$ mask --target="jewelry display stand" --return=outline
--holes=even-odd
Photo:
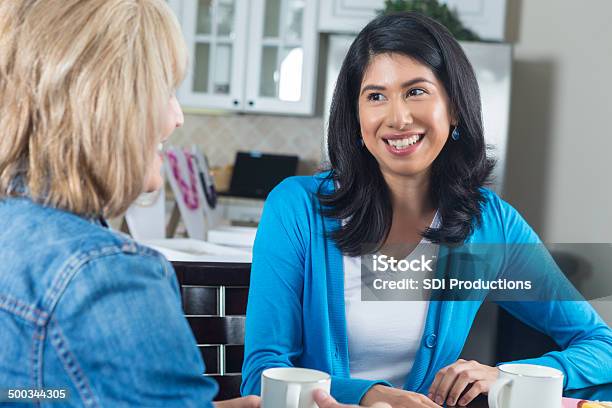
[[[164,165],[178,208],[181,217],[183,221],[189,237],[194,239],[205,240],[206,236],[206,226],[204,209],[205,203],[204,195],[199,178],[197,162],[188,151],[172,147],[168,147],[164,155]]]

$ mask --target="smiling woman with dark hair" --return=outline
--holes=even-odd
[[[443,403],[465,405],[481,393],[486,393],[498,374],[498,368],[458,359],[481,302],[439,301],[435,300],[362,302],[360,256],[374,253],[398,244],[412,248],[407,258],[457,244],[542,244],[539,238],[514,208],[485,187],[495,162],[488,158],[483,133],[479,92],[474,72],[460,46],[443,26],[420,14],[408,13],[379,17],[366,26],[351,45],[339,74],[331,109],[328,135],[330,171],[311,177],[294,177],[283,182],[268,196],[255,244],[248,307],[242,393],[259,393],[261,372],[268,367],[299,366],[328,371],[332,376],[332,394],[338,401],[368,405],[380,400],[401,407],[434,407]],[[553,337],[562,350],[522,362],[550,366],[563,371],[566,390],[612,381],[612,332],[587,302],[513,302],[499,303],[523,321]],[[497,278],[514,267],[504,262],[494,272]],[[544,250],[543,261],[548,262],[551,256]]]
[[[389,177],[421,172],[422,179],[430,183],[428,200],[436,206],[443,223],[438,229],[426,229],[423,236],[434,242],[460,243],[472,232],[474,219],[480,219],[480,204],[486,200],[480,189],[487,180],[495,162],[486,156],[479,91],[474,73],[459,44],[433,21],[415,14],[408,19],[382,18],[366,28],[349,49],[338,78],[332,103],[328,134],[329,154],[332,169],[328,177],[337,182],[338,188],[332,193],[318,195],[322,205],[330,207],[323,214],[347,222],[333,236],[343,253],[350,255],[364,254],[364,245],[383,243],[391,231],[393,214]],[[390,102],[382,83],[365,84],[364,74],[374,66],[386,69],[389,64],[415,67],[406,83],[399,83],[400,96],[405,99],[406,111],[391,114],[414,116],[413,120],[402,117],[388,118],[379,114]],[[387,146],[406,135],[420,137],[415,145],[424,144],[419,150],[428,152],[407,159],[400,148],[385,160]],[[370,127],[382,125],[374,117],[384,121],[379,139],[369,137]],[[461,142],[448,137],[452,130]],[[380,79],[388,73],[379,70]],[[428,134],[424,132],[426,126],[430,126]],[[448,117],[431,116],[438,113]],[[442,113],[435,108],[444,108]]]

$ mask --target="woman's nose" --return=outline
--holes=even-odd
[[[173,96],[171,101],[172,105],[172,108],[175,114],[176,128],[182,127],[184,123],[184,114],[180,105],[176,97],[177,96]]]
[[[184,122],[184,115],[182,109],[179,104],[178,109],[178,111],[176,127],[178,128],[183,126]]]
[[[389,122],[388,126],[394,129],[400,130],[404,130],[407,125],[413,124],[413,118],[412,113],[408,105],[405,100],[397,100],[392,103],[390,107]]]

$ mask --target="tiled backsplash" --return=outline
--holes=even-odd
[[[199,114],[186,114],[183,128],[177,129],[170,140],[171,144],[181,146],[199,145],[208,157],[211,166],[222,166],[233,163],[236,151],[259,151],[265,153],[287,154],[298,155],[301,164],[298,173],[303,174],[311,173],[319,166],[321,159],[324,126],[322,117],[309,117],[305,118],[285,116],[235,114],[206,115]]]

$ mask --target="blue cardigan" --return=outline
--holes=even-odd
[[[339,222],[320,215],[316,191],[322,182],[323,191],[331,191],[333,184],[322,175],[289,178],[274,189],[267,199],[255,241],[246,325],[245,354],[242,376],[242,394],[260,394],[260,379],[262,371],[271,367],[295,366],[312,368],[330,373],[332,377],[331,394],[342,403],[357,404],[372,385],[386,382],[351,378],[345,317],[343,255],[326,233],[339,227]],[[563,350],[520,362],[550,366],[565,372],[564,388],[573,389],[612,381],[612,332],[586,301],[517,302],[498,302],[504,308],[527,324],[552,337]],[[458,359],[481,301],[431,301],[420,347],[404,388],[425,394],[438,370]],[[487,202],[483,203],[482,220],[466,242],[471,243],[539,243],[539,238],[517,211],[491,191],[482,189]]]

